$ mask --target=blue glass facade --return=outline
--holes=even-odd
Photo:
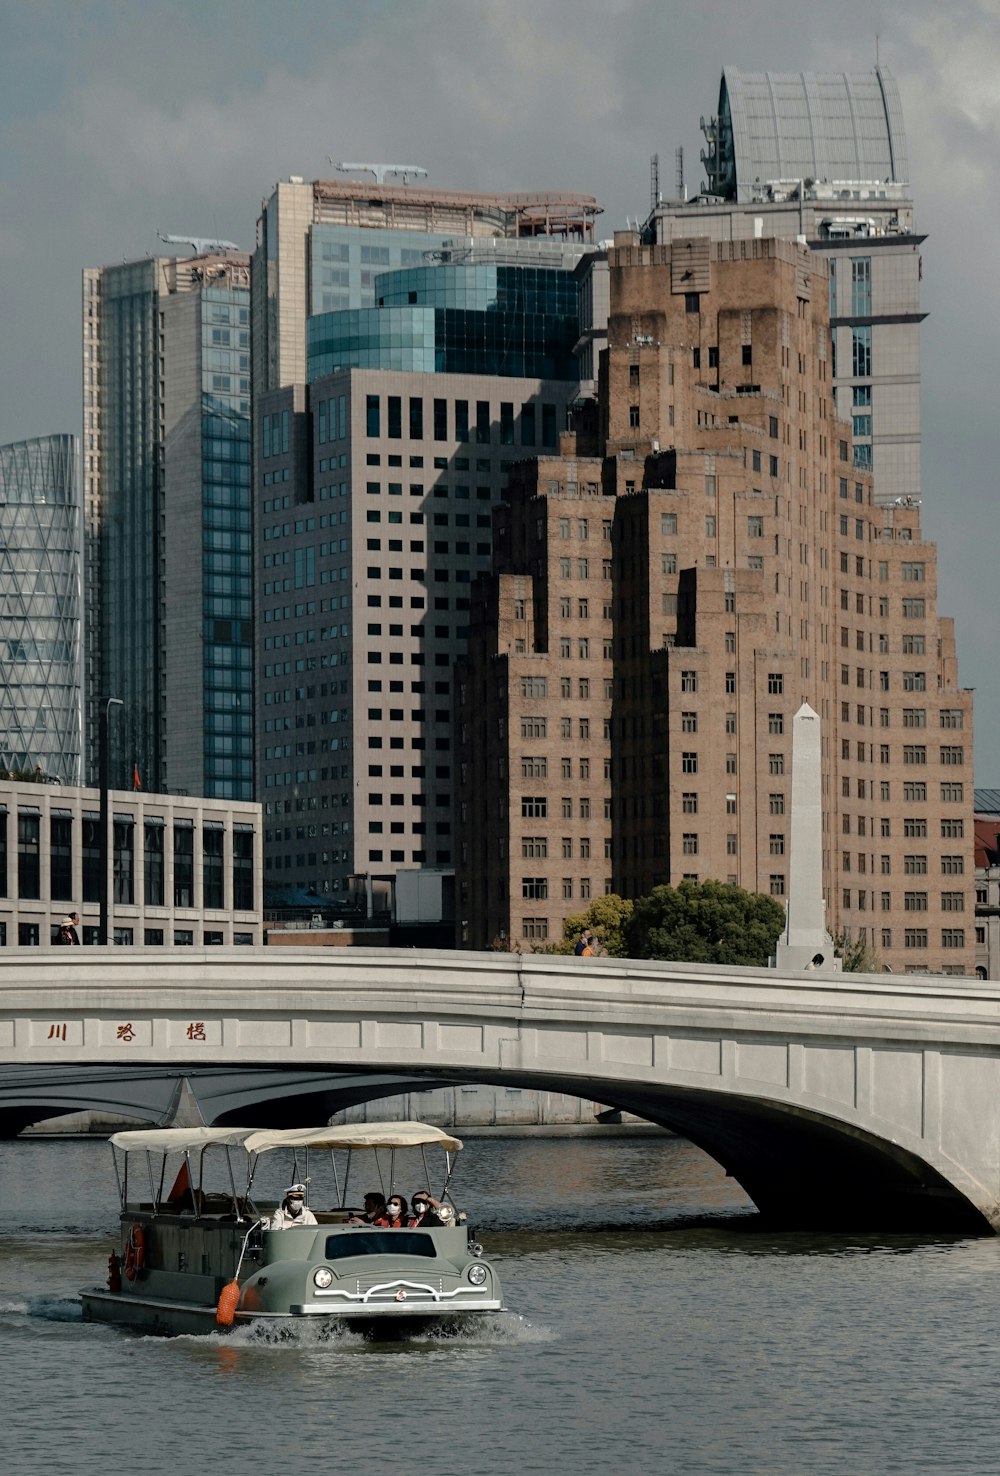
[[[250,431],[249,396],[249,292],[241,288],[205,288],[202,293],[202,415],[204,794],[213,798],[251,799],[253,792],[253,731],[252,676],[253,660]]]
[[[377,300],[376,281],[379,275],[396,269],[422,266],[427,252],[438,250],[454,239],[454,232],[442,235],[419,232],[317,223],[312,226],[309,239],[310,265],[309,314],[313,314],[374,306]]]
[[[32,772],[37,764],[48,777],[66,784],[79,784],[81,755],[81,515],[76,438],[66,434],[0,446],[0,766]]]
[[[572,350],[579,335],[578,287],[572,272],[565,270],[480,263],[476,264],[428,264],[379,275],[376,284],[378,303],[376,307],[314,314],[307,323],[308,375],[310,382],[343,368],[372,368],[419,372],[480,374],[573,381],[578,373]]]

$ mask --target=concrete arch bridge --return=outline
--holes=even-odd
[[[736,1179],[770,1220],[784,1227],[983,1232],[1000,1230],[1000,990],[969,980],[789,972],[619,960],[400,950],[215,949],[174,951],[155,958],[120,948],[14,954],[0,971],[0,1128],[12,1133],[28,1122],[81,1108],[104,1108],[154,1119],[166,1117],[181,1092],[190,1092],[208,1123],[313,1122],[351,1103],[443,1083],[484,1083],[553,1090],[606,1102],[677,1131],[703,1148]]]

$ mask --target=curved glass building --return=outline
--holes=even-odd
[[[0,768],[41,772],[66,784],[80,784],[82,721],[81,690],[81,579],[82,531],[78,476],[78,442],[68,433],[0,446]]]
[[[307,321],[308,378],[310,382],[342,368],[371,368],[418,372],[477,374],[567,380],[577,378],[573,348],[579,335],[578,288],[572,270],[478,262],[430,264],[383,274],[376,279],[376,307],[316,314]]]

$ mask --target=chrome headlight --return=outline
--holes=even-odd
[[[467,1277],[470,1283],[474,1286],[481,1286],[486,1282],[488,1275],[487,1268],[478,1262],[469,1266],[467,1272]]]
[[[316,1269],[313,1274],[313,1280],[314,1284],[317,1288],[324,1289],[329,1287],[334,1279],[333,1273],[327,1266],[323,1266]]]

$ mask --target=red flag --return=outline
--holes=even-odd
[[[133,776],[133,790],[137,791],[141,790],[141,783],[139,771],[137,765],[134,765]]]

